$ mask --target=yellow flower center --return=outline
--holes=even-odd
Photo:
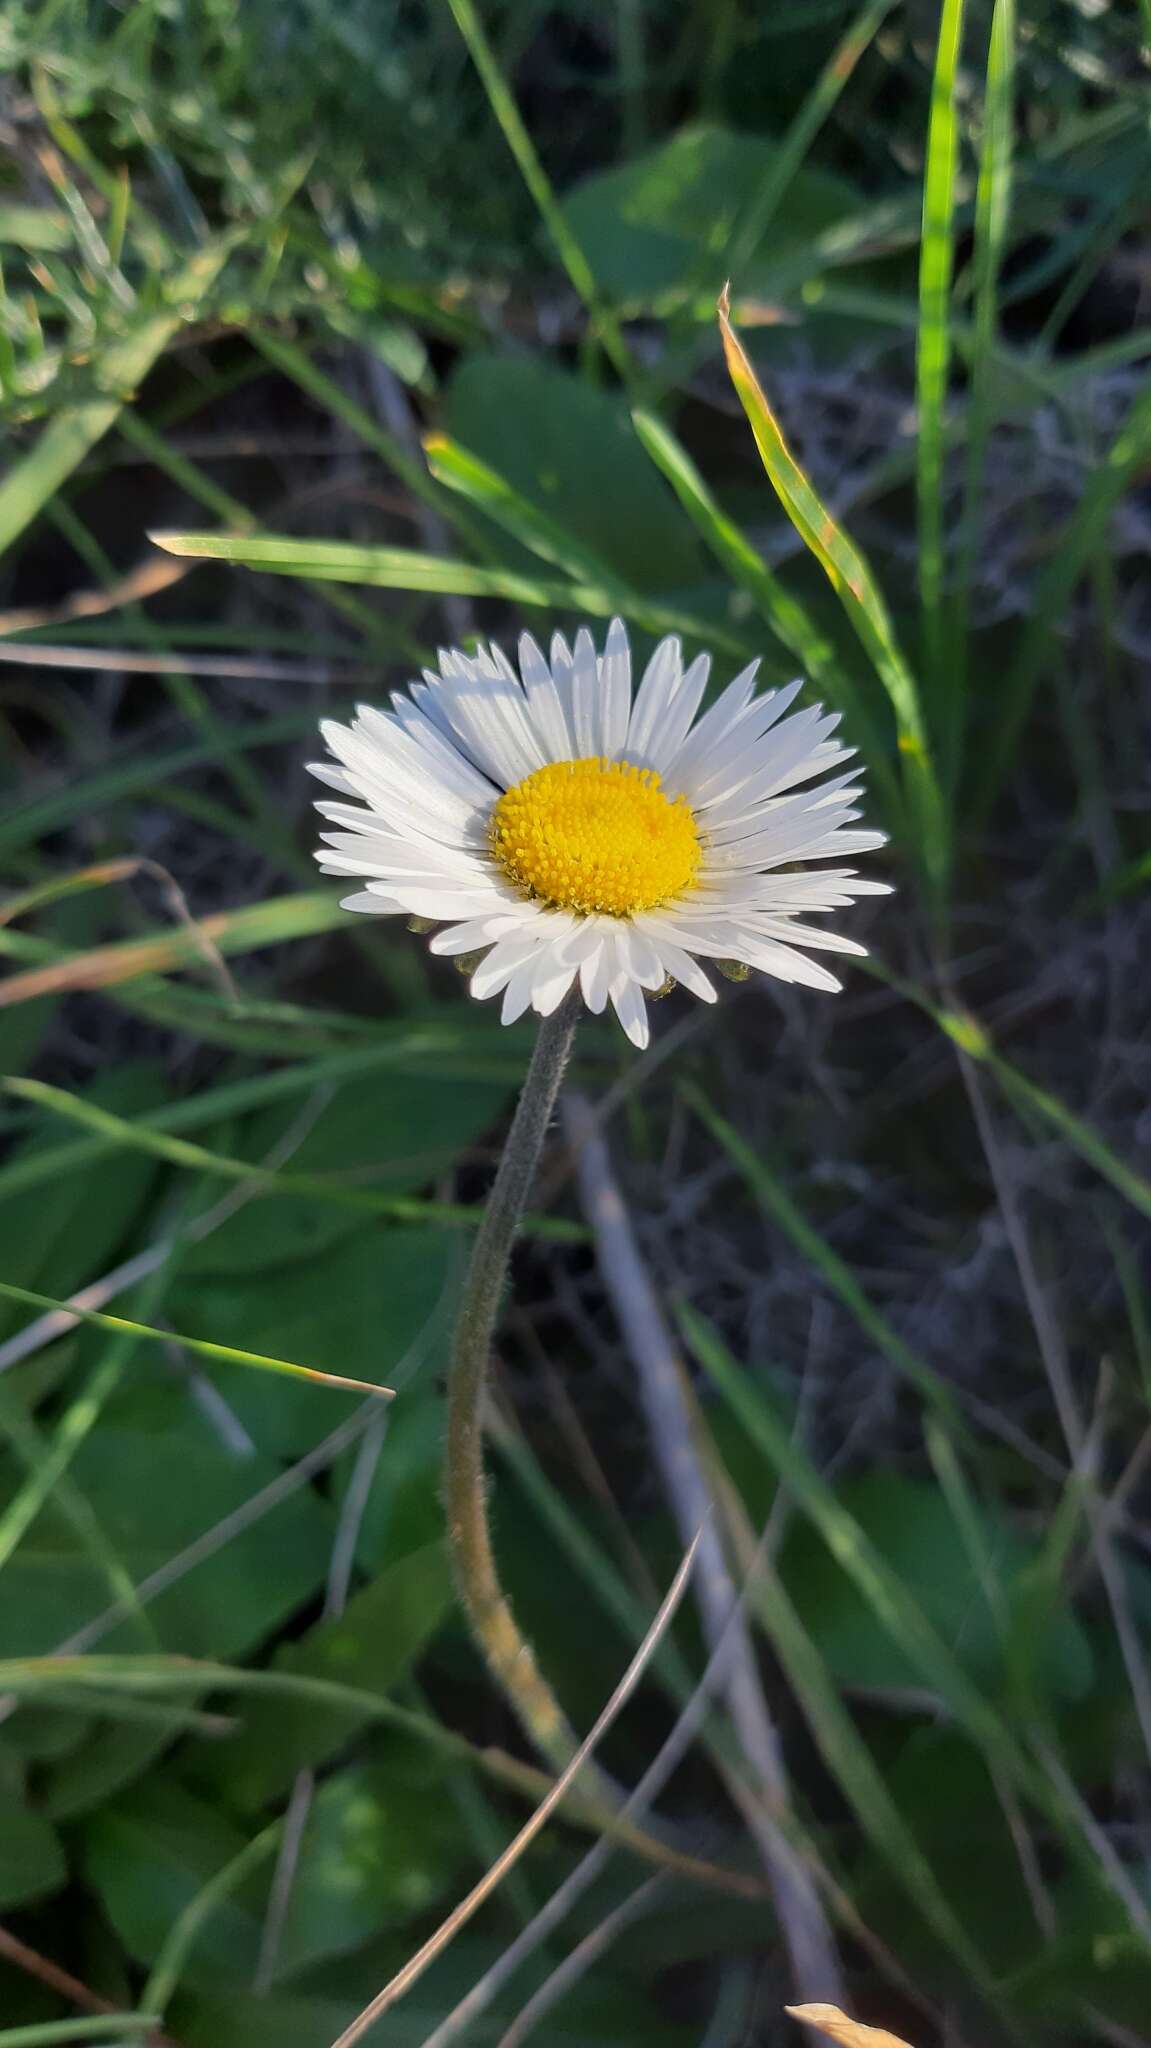
[[[629,764],[590,757],[546,765],[512,787],[496,802],[489,827],[491,852],[509,879],[526,895],[552,906],[584,913],[598,912],[623,917],[670,900],[692,886],[700,860],[701,841],[693,814],[684,797],[669,798],[656,771]]]

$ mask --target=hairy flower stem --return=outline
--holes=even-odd
[[[449,1375],[445,1487],[448,1534],[458,1592],[492,1675],[512,1705],[528,1737],[556,1771],[562,1770],[577,1746],[564,1715],[517,1624],[498,1578],[488,1519],[483,1457],[483,1414],[492,1341],[514,1242],[535,1174],[573,1040],[579,1006],[575,990],[552,1016],[542,1020],[515,1115],[473,1248],[455,1330]]]

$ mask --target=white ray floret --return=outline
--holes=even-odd
[[[675,981],[708,1002],[716,993],[700,959],[735,963],[814,988],[835,990],[841,984],[805,950],[863,954],[859,943],[802,921],[888,888],[838,863],[883,845],[884,834],[859,828],[860,773],[834,734],[839,718],[812,707],[787,714],[802,684],[756,695],[754,662],[699,716],[711,661],[701,655],[685,669],[675,635],[657,645],[633,698],[628,633],[615,619],[599,655],[585,627],[569,645],[555,634],[549,660],[527,633],[520,639],[518,672],[499,648],[441,652],[440,666],[384,711],[361,706],[350,727],[326,721],[321,729],[333,759],[312,769],[340,798],[317,805],[330,825],[317,856],[324,872],[359,880],[343,907],[383,915],[407,914],[441,926],[429,943],[436,954],[483,957],[471,967],[471,991],[479,1000],[501,995],[503,1021],[552,1013],[574,987],[594,1013],[611,1005],[632,1043],[643,1048],[650,1036],[644,995]]]

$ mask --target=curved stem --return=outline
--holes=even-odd
[[[491,1673],[513,1706],[527,1735],[556,1770],[563,1769],[577,1746],[568,1723],[515,1620],[498,1577],[489,1528],[483,1460],[483,1412],[492,1340],[514,1241],[535,1174],[572,1043],[579,1010],[578,996],[574,991],[551,1017],[542,1020],[515,1115],[473,1248],[455,1330],[449,1375],[445,1486],[449,1542],[458,1592]]]

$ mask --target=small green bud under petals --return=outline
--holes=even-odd
[[[748,965],[735,959],[716,959],[714,963],[715,967],[725,978],[734,983],[742,983],[748,980],[751,971]]]

